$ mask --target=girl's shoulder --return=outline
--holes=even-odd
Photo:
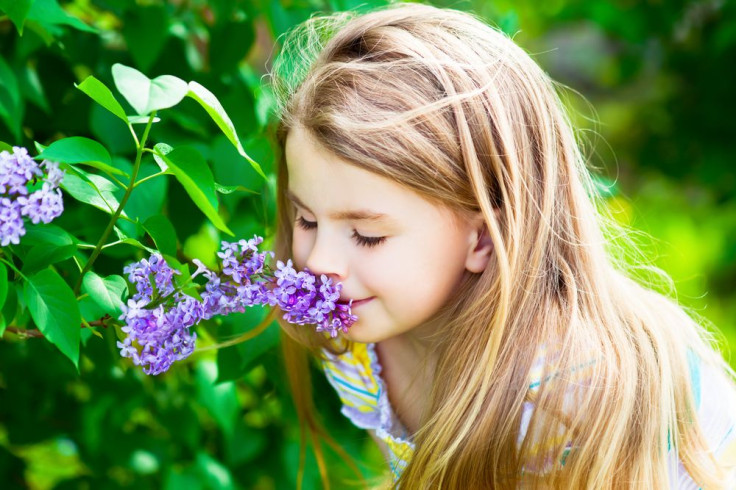
[[[529,398],[524,404],[518,443],[519,447],[525,440],[531,449],[530,454],[533,459],[546,462],[541,467],[529,468],[525,470],[535,473],[548,471],[554,461],[547,456],[558,453],[561,443],[566,444],[561,463],[574,447],[573,441],[565,441],[553,438],[543,440],[529,430],[532,416],[537,417],[539,426],[558,426],[560,438],[568,432],[564,421],[574,419],[579,405],[577,401],[584,391],[595,361],[583,362],[564,373],[544,371],[545,360],[549,354],[542,348],[530,373]],[[728,488],[736,488],[736,384],[728,371],[722,367],[705,361],[691,350],[688,354],[688,368],[698,422],[708,448],[721,464],[734,468],[734,486]],[[545,414],[534,402],[536,393],[542,383],[558,384],[565,392],[563,413]],[[671,476],[677,484],[675,488],[697,488],[690,478],[672,447],[668,447],[671,459]]]
[[[342,403],[341,412],[357,427],[368,430],[380,442],[379,446],[386,454],[394,479],[397,479],[412,457],[415,446],[410,436],[397,417],[390,404],[385,384],[380,375],[382,369],[375,351],[375,343],[341,343],[334,345],[340,350],[345,349],[343,353],[336,355],[324,348],[322,364],[326,377],[337,393]]]
[[[691,380],[698,421],[704,437],[717,459],[723,463],[736,466],[736,384],[730,374],[719,366],[715,366],[705,362],[694,353],[689,352],[688,360]]]

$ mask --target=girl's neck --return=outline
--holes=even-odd
[[[376,354],[382,367],[381,377],[386,384],[390,403],[397,416],[410,434],[414,434],[420,427],[422,416],[429,402],[434,375],[434,368],[436,364],[435,350],[430,348],[428,343],[419,341],[411,336],[404,334],[376,343]]]

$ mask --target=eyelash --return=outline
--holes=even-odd
[[[361,235],[355,230],[353,230],[352,238],[355,239],[358,245],[370,248],[378,245],[382,243],[386,240],[386,237],[366,237]],[[317,223],[315,222],[305,220],[303,217],[299,216],[296,221],[298,226],[306,230],[311,230],[317,228]]]

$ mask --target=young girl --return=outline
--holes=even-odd
[[[287,364],[301,421],[314,438],[324,434],[313,412],[305,353],[316,355],[343,403],[342,413],[373,435],[387,456],[395,486],[407,489],[556,488],[736,488],[736,392],[731,371],[710,344],[707,333],[673,301],[632,279],[606,238],[615,231],[613,222],[603,218],[601,204],[552,81],[512,40],[469,14],[417,4],[401,4],[357,16],[345,13],[313,18],[287,35],[274,70],[274,86],[280,102],[278,141],[280,149],[278,255],[292,257],[296,265],[343,283],[341,302],[350,302],[358,321],[337,340],[285,323]]]

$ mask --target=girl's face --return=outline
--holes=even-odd
[[[478,257],[479,222],[461,219],[445,207],[431,203],[413,191],[388,179],[351,165],[328,151],[312,138],[306,130],[296,126],[288,135],[285,152],[289,177],[288,195],[295,208],[295,217],[292,254],[297,268],[307,268],[315,274],[324,274],[343,284],[341,300],[353,299],[353,312],[359,319],[344,336],[351,340],[361,342],[377,342],[406,333],[420,326],[443,306],[467,270],[479,272],[488,260]]]

